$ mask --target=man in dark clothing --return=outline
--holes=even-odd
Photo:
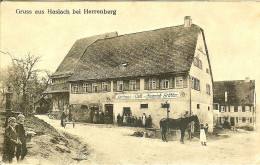
[[[145,126],[147,127],[145,128],[151,128],[152,126],[152,119],[150,114],[149,116],[146,120]]]
[[[121,117],[119,113],[118,112],[117,119],[117,125],[120,126],[121,124]]]
[[[64,121],[67,116],[66,117],[65,111],[63,111],[61,117],[61,126],[64,127],[64,123],[65,125]]]
[[[20,143],[22,144],[17,146],[16,155],[17,161],[19,161],[20,157],[22,161],[27,154],[26,139],[26,138],[24,126],[23,126],[25,118],[24,115],[20,115],[22,114],[18,115],[17,119],[18,121],[16,126],[15,127],[16,133],[17,131],[18,139],[22,142]]]

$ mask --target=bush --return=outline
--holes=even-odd
[[[238,128],[243,129],[249,131],[253,131],[254,130],[253,126],[242,126]]]

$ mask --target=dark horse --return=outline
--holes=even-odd
[[[183,143],[184,143],[184,140],[185,130],[190,122],[194,121],[196,125],[199,125],[199,121],[197,115],[183,118],[174,119],[170,118],[164,118],[160,120],[160,126],[162,133],[161,131],[162,139],[163,141],[167,142],[166,137],[166,133],[168,129],[179,130],[181,130],[181,137],[180,142]]]

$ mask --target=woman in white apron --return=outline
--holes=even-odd
[[[202,123],[200,126],[200,139],[201,145],[206,146],[206,136],[204,128],[204,126]]]

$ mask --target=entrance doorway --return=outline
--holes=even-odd
[[[131,112],[130,107],[123,107],[123,116],[127,115],[125,116],[131,116],[132,115]]]
[[[105,123],[108,124],[113,124],[113,104],[105,104]]]

